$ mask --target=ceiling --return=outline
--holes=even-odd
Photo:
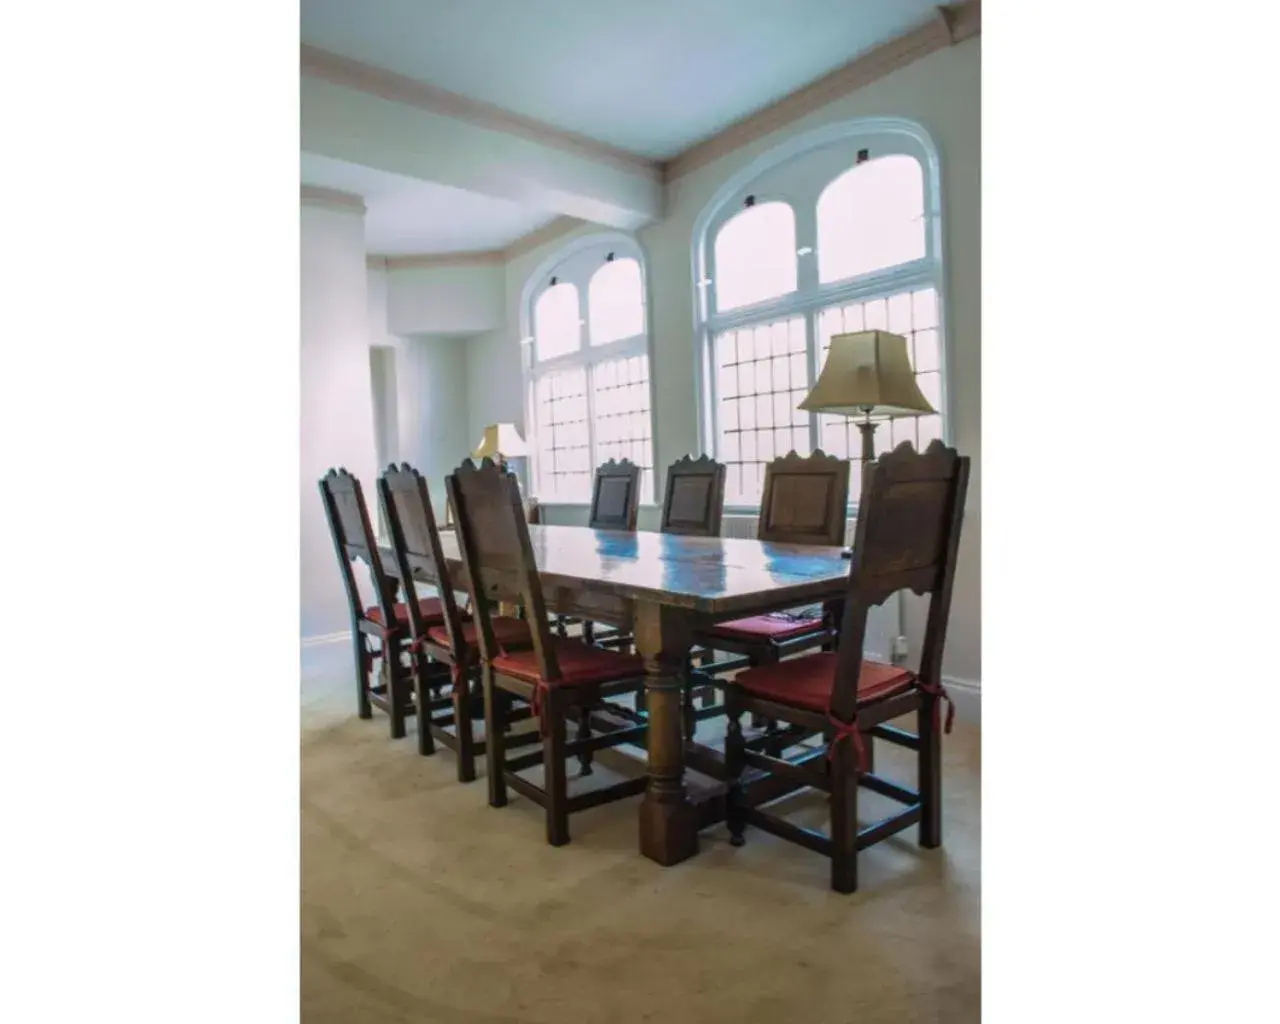
[[[332,188],[362,196],[366,202],[365,231],[367,251],[381,255],[399,255],[492,250],[503,248],[522,236],[556,219],[556,213],[531,209],[511,201],[397,175],[303,151],[301,155],[301,184]]]
[[[302,42],[654,159],[666,159],[927,19],[936,8],[930,0],[556,0],[551,4],[501,0],[301,0]]]

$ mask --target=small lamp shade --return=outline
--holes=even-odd
[[[871,330],[833,336],[825,364],[814,386],[798,408],[814,412],[876,417],[927,414],[936,412],[917,385],[904,337],[884,331]]]
[[[495,459],[526,456],[528,452],[527,446],[514,424],[508,423],[500,423],[486,426],[477,447],[472,452],[473,458],[480,459],[487,457]]]

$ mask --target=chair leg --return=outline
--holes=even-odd
[[[841,893],[854,893],[857,888],[858,776],[857,755],[852,743],[845,741],[836,745],[830,774],[831,790],[830,802],[832,850],[831,861],[831,889]]]
[[[566,721],[563,707],[554,688],[545,697],[545,713],[549,720],[547,732],[543,739],[544,785],[548,800],[546,811],[547,842],[553,846],[562,846],[569,842],[567,799],[566,751]]]
[[[861,736],[865,753],[864,766],[867,773],[875,773],[875,748],[873,735],[869,729],[861,731]]]
[[[705,709],[713,705],[716,697],[714,686],[707,685],[697,688],[697,694],[701,707]],[[716,660],[715,651],[710,648],[703,648],[697,660],[699,667],[713,666]]]
[[[462,675],[452,689],[454,721],[457,739],[457,770],[459,782],[473,782],[476,778],[475,761],[474,726],[472,714],[471,687],[470,672]]]
[[[418,753],[424,756],[432,756],[435,752],[435,745],[430,726],[431,720],[430,704],[433,696],[431,690],[424,682],[427,666],[425,657],[415,653],[413,660],[414,691],[417,708],[417,729]]]
[[[566,639],[568,636],[568,629],[564,616],[559,616],[556,621],[556,629],[558,636],[562,639]]]
[[[385,692],[390,709],[390,735],[392,739],[403,738],[406,734],[406,685],[405,671],[399,660],[395,642],[384,647],[383,666],[386,682]]]
[[[594,643],[594,623],[590,620],[583,620],[581,627],[583,640],[586,644],[590,645]]]
[[[583,740],[591,738],[592,734],[590,722],[590,706],[583,704],[578,707],[579,717],[576,732],[576,740]],[[590,776],[593,772],[592,764],[593,754],[590,750],[578,753],[578,758],[580,766],[580,776]]]
[[[694,688],[687,678],[683,687],[682,700],[682,712],[685,741],[694,741],[697,722],[694,703]]]
[[[364,637],[353,625],[354,653],[356,672],[358,718],[365,719],[372,719],[372,707],[369,697],[370,676],[372,672],[373,657]]]
[[[754,712],[751,719],[751,726],[756,729],[764,729],[769,733],[777,732],[778,726],[777,722]],[[756,667],[775,663],[778,659],[774,657],[762,656],[753,653],[748,655],[749,661],[749,667]],[[779,756],[776,752],[774,756]]]
[[[938,720],[938,698],[925,693],[923,703],[917,713],[918,753],[918,785],[921,803],[921,819],[919,827],[919,842],[922,847],[935,848],[941,845],[941,731]]]
[[[744,766],[743,754],[745,747],[741,723],[742,710],[730,687],[726,694],[727,731],[725,745],[725,764],[728,786],[726,797],[726,820],[730,833],[731,845],[737,847],[744,846],[746,822],[744,814],[745,797],[740,780]]]
[[[486,664],[482,669],[482,678],[486,735],[486,759],[489,797],[489,805],[496,808],[506,806],[507,796],[505,773],[505,735],[504,724],[507,718],[506,709],[509,705],[509,696],[494,684],[491,668]]]

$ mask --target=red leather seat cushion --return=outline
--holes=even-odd
[[[736,639],[783,640],[819,630],[823,625],[822,617],[798,620],[778,615],[764,614],[719,623],[712,628],[711,634]]]
[[[527,622],[513,617],[493,616],[490,621],[494,638],[499,648],[508,649],[530,646],[532,642],[531,632]],[[442,624],[428,629],[428,638],[434,643],[446,648],[451,648],[447,627]],[[468,648],[473,649],[478,646],[478,633],[474,621],[469,620],[462,623],[463,640]]]
[[[733,681],[749,693],[763,698],[822,713],[829,709],[837,656],[836,652],[820,652],[749,669],[739,673]],[[858,703],[862,704],[909,689],[915,682],[915,674],[902,667],[864,660],[861,666],[858,685]]]
[[[443,623],[444,619],[444,613],[441,601],[437,598],[424,598],[419,600],[419,611],[427,626]],[[398,625],[408,625],[408,609],[405,603],[397,603],[394,607],[394,612]],[[380,625],[382,624],[382,613],[379,607],[375,606],[365,610],[365,617]]]
[[[638,655],[621,653],[588,645],[578,640],[552,638],[562,678],[555,681],[541,680],[536,654],[532,649],[508,652],[494,659],[492,664],[496,671],[530,683],[542,681],[552,685],[572,686],[598,683],[643,676],[643,659]]]

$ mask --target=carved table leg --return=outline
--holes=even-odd
[[[647,745],[649,785],[640,809],[640,846],[642,854],[665,866],[675,865],[698,852],[697,815],[684,787],[684,739],[682,723],[682,672],[693,640],[689,616],[681,610],[637,601],[635,612],[635,645],[644,660],[648,723]]]

